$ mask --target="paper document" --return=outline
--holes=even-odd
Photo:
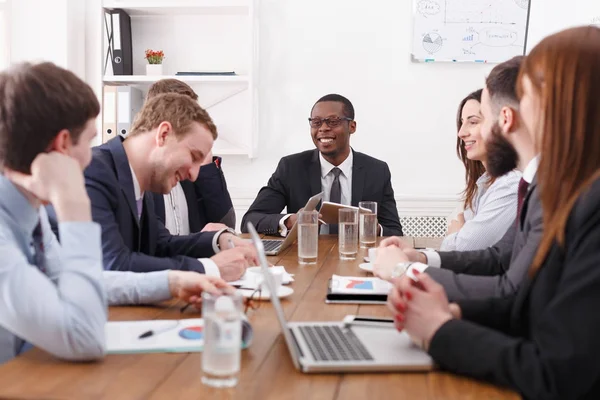
[[[127,321],[109,322],[105,325],[106,346],[108,354],[148,353],[159,352],[201,352],[204,344],[204,322],[202,318],[196,319],[166,320]],[[246,348],[250,345],[252,338],[252,328],[247,320],[242,320],[242,348]],[[150,331],[154,332],[150,336],[140,339],[140,336]]]

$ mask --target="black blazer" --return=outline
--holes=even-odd
[[[459,302],[464,320],[452,320],[446,323],[434,334],[428,351],[440,366],[448,370],[486,380],[513,388],[527,399],[600,399],[600,310],[600,178],[578,199],[568,219],[564,246],[554,244],[541,268],[533,279],[526,279],[516,294],[502,298]]]
[[[144,193],[141,221],[138,222],[133,182],[129,163],[123,146],[122,137],[118,136],[108,142],[93,149],[92,161],[84,172],[87,191],[91,201],[93,220],[101,225],[102,231],[102,243],[104,266],[106,270],[127,270],[139,272],[145,272],[170,269],[204,271],[202,264],[195,258],[205,258],[214,255],[212,243],[215,232],[199,233],[187,236],[172,236],[155,215],[153,197]]]
[[[191,233],[199,232],[203,229],[205,225],[211,222],[218,223],[222,223],[232,228],[235,228],[236,218],[232,202],[221,166],[222,160],[220,157],[213,157],[213,162],[201,167],[197,180],[195,182],[187,181],[180,182],[187,201],[189,224]],[[165,223],[165,206],[163,194],[152,193],[156,214],[163,224]]]
[[[282,210],[287,207],[287,213],[295,213],[304,206],[310,197],[322,191],[319,153],[317,149],[291,155],[281,159],[277,168],[271,177],[267,185],[260,190],[255,200],[243,218],[241,228],[243,232],[247,232],[246,224],[251,221],[259,233],[274,235],[279,234],[279,222],[285,214],[281,214]],[[378,205],[378,221],[383,226],[383,236],[402,236],[402,229],[399,219],[394,194],[391,183],[391,174],[386,163],[361,153],[353,151],[352,183],[352,194],[351,205],[358,206],[359,201],[376,201]]]

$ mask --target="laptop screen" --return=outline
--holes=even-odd
[[[251,222],[247,224],[248,231],[250,232],[252,240],[256,248],[264,278],[270,293],[271,301],[276,312],[277,318],[281,326],[281,327],[287,347],[295,367],[299,370],[300,369],[299,358],[299,351],[296,346],[296,342],[292,336],[287,324],[282,306],[278,296],[272,290],[274,284],[268,270],[269,266],[265,253],[263,244],[258,234]]]

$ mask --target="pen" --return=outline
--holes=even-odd
[[[155,330],[150,330],[143,333],[138,337],[138,339],[142,339],[157,335],[161,333],[163,333],[172,329],[178,326],[179,325],[179,321],[175,321],[177,322],[173,325],[170,325],[170,326]]]

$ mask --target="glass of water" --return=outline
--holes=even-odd
[[[355,260],[358,250],[358,210],[352,209],[339,209],[339,225],[338,229],[339,235],[339,241],[338,245],[339,249],[339,255],[341,260]]]
[[[299,211],[297,220],[298,226],[298,260],[300,264],[315,264],[317,260],[318,248],[318,211]]]
[[[205,385],[222,388],[232,387],[238,384],[241,360],[241,348],[243,301],[240,293],[214,295],[205,291],[202,295],[202,313],[204,320],[204,346],[202,356],[202,381]]]
[[[377,210],[377,202],[369,201],[359,202],[359,240],[361,248],[368,248],[375,247],[378,227]]]

